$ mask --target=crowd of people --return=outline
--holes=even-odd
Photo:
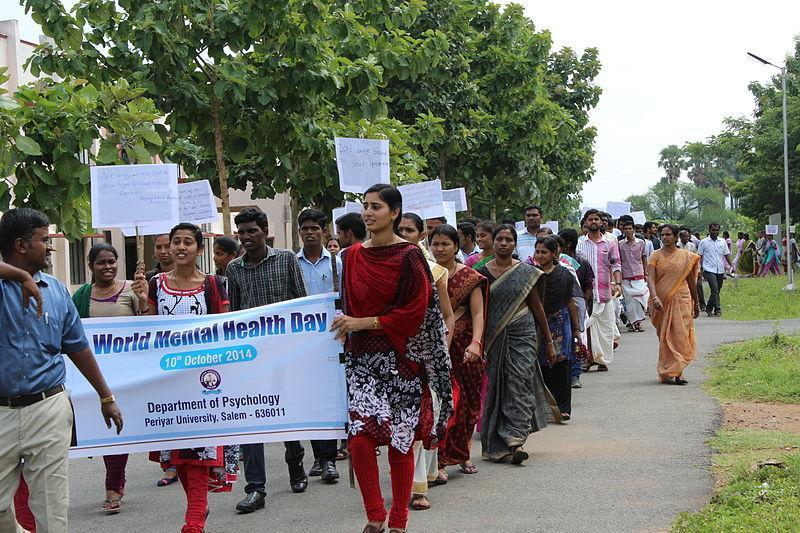
[[[627,214],[614,221],[609,214],[591,208],[583,214],[579,230],[567,228],[555,233],[542,225],[543,209],[532,204],[523,211],[525,230],[518,233],[512,221],[466,219],[455,226],[443,218],[427,219],[403,211],[401,192],[389,185],[375,185],[364,193],[362,214],[349,213],[337,219],[335,236],[324,213],[313,208],[300,212],[297,222],[303,248],[297,253],[267,246],[269,231],[267,215],[254,207],[243,210],[235,218],[238,239],[218,237],[214,244],[215,274],[205,274],[196,267],[204,245],[203,233],[195,224],[179,223],[170,233],[155,237],[155,270],[137,272],[132,281],[117,280],[117,251],[109,244],[96,244],[87,255],[92,280],[70,296],[60,282],[44,273],[50,251],[47,218],[31,209],[11,209],[0,219],[0,309],[5,327],[0,348],[5,370],[0,377],[0,416],[2,427],[19,429],[0,438],[0,531],[15,531],[17,519],[29,531],[60,532],[67,528],[66,465],[72,415],[64,389],[64,353],[95,387],[106,422],[122,429],[122,415],[96,364],[79,318],[117,316],[211,314],[258,307],[309,295],[341,291],[344,312],[334,320],[330,331],[344,343],[349,412],[348,439],[312,441],[313,467],[305,471],[303,446],[299,441],[284,442],[290,490],[304,493],[312,476],[332,485],[340,478],[336,463],[349,457],[361,492],[367,520],[364,533],[399,532],[406,530],[410,510],[430,510],[429,487],[448,484],[447,467],[475,476],[480,468],[471,460],[474,431],[479,431],[483,460],[518,465],[530,458],[525,446],[532,433],[573,418],[572,397],[586,371],[608,372],[621,339],[620,326],[636,335],[649,315],[659,337],[658,375],[662,383],[685,385],[684,371],[695,355],[694,321],[703,309],[711,316],[722,315],[720,293],[727,273],[773,269],[779,253],[768,235],[760,245],[742,233],[732,260],[729,240],[714,223],[702,241],[687,228],[649,222],[639,227]],[[235,507],[242,514],[265,508],[266,476],[264,444],[152,451],[149,457],[162,467],[158,486],[180,482],[186,495],[183,532],[203,532],[208,514],[208,492],[232,491],[243,459],[246,495]],[[125,490],[127,454],[103,457],[106,470],[104,513],[120,513]],[[386,445],[391,472],[392,505],[387,512],[380,487],[377,454]],[[704,302],[702,280],[707,282],[711,294]]]

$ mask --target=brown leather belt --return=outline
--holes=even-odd
[[[0,406],[12,408],[20,408],[32,405],[64,391],[65,389],[64,385],[59,385],[40,393],[36,394],[12,397],[0,397]]]

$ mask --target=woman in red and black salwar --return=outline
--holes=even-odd
[[[332,328],[345,343],[346,363],[349,403],[349,451],[369,522],[364,529],[365,533],[383,533],[387,514],[380,488],[375,446],[389,445],[388,458],[391,468],[392,504],[388,519],[389,532],[405,531],[414,472],[413,441],[422,439],[430,446],[443,431],[452,410],[452,399],[449,377],[449,361],[443,320],[427,263],[420,249],[394,234],[402,212],[402,198],[397,189],[388,185],[374,185],[365,194],[362,216],[373,237],[366,242],[348,247],[344,253],[343,297],[345,314],[334,321]],[[431,389],[439,396],[442,405],[437,422],[433,420]]]

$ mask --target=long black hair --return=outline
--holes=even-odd
[[[196,225],[191,223],[183,222],[173,227],[169,234],[170,242],[173,238],[176,232],[181,230],[188,231],[192,233],[195,240],[199,249],[204,248],[204,242],[202,230]]]
[[[411,220],[417,228],[418,232],[423,233],[425,230],[425,225],[422,219],[415,213],[408,212],[403,214],[399,219],[404,219]]]
[[[507,230],[512,234],[515,243],[518,242],[517,232],[514,225],[510,224],[499,224],[495,229],[492,235],[492,239],[495,240],[500,231]]]
[[[398,216],[393,223],[395,233],[396,234],[403,214],[402,209],[402,195],[396,187],[388,184],[375,184],[367,189],[364,194],[365,195],[371,193],[378,193],[381,200],[387,204],[390,210],[398,209],[399,211]]]
[[[428,244],[430,245],[433,237],[438,235],[442,235],[450,239],[455,245],[457,252],[460,246],[460,241],[459,237],[458,232],[454,227],[448,224],[441,224],[432,230],[428,236]]]
[[[111,244],[103,242],[104,243],[98,243],[93,245],[90,250],[88,254],[88,262],[91,267],[97,259],[100,252],[104,251],[108,251],[112,253],[115,259],[118,259],[118,253],[114,247]]]

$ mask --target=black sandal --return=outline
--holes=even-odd
[[[689,382],[681,377],[676,377],[674,378],[676,386],[677,385],[685,385]]]

